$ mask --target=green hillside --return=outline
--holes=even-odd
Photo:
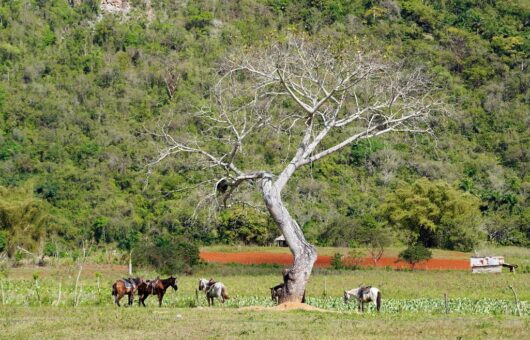
[[[266,244],[279,233],[269,218],[243,205],[221,212],[213,221],[205,211],[192,218],[203,191],[194,189],[211,178],[199,166],[177,158],[154,167],[149,177],[147,165],[156,157],[161,146],[152,133],[162,121],[188,131],[195,128],[185,116],[208,104],[211,87],[218,78],[217,67],[225,55],[241,47],[257,47],[261,42],[296,33],[350,40],[380,52],[391,60],[404,60],[408,67],[426,69],[445,96],[451,111],[435,124],[436,137],[391,135],[358,143],[301,171],[291,182],[284,198],[311,241],[320,245],[355,245],[366,228],[391,226],[394,243],[407,239],[402,229],[418,227],[414,219],[425,211],[401,204],[410,196],[441,211],[429,221],[422,237],[428,246],[469,250],[479,239],[505,245],[530,245],[530,3],[525,0],[332,0],[310,1],[268,0],[208,1],[130,0],[127,13],[112,14],[101,10],[99,0],[15,0],[0,2],[0,249],[15,253],[17,245],[42,254],[69,250],[84,240],[101,245],[110,244],[126,249],[139,238],[170,234],[192,239],[201,244],[244,242]],[[278,162],[282,141],[272,135],[266,142],[256,140],[254,149],[264,161]]]

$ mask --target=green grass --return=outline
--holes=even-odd
[[[364,284],[373,285],[380,288],[385,299],[416,299],[420,298],[441,299],[446,292],[450,298],[488,299],[511,300],[513,295],[507,287],[511,285],[515,287],[521,300],[530,301],[530,274],[514,274],[506,272],[499,274],[475,274],[465,271],[399,271],[379,269],[375,270],[339,271],[324,269],[315,269],[306,290],[310,297],[341,297],[344,290]],[[61,305],[68,305],[73,296],[77,271],[77,267],[34,267],[32,268],[14,268],[9,270],[7,277],[0,280],[3,288],[3,295],[8,305],[30,305],[49,304],[58,299],[61,284]],[[202,277],[208,278],[212,277],[225,283],[231,296],[236,297],[255,297],[268,298],[269,288],[281,282],[281,266],[264,266],[222,265],[206,265],[191,276],[178,275],[179,293],[169,293],[168,297],[190,298],[194,297],[198,279]],[[115,270],[98,266],[96,271],[86,264],[80,279],[81,305],[111,304],[110,288],[115,279],[128,276],[125,269]],[[137,274],[145,278],[156,278],[155,272],[142,272]],[[34,275],[38,276],[39,296],[36,295]],[[99,289],[97,273],[102,273],[99,279]]]
[[[147,309],[136,306],[117,308],[113,306],[110,288],[113,281],[127,275],[125,266],[94,264],[84,264],[78,289],[79,307],[73,307],[75,282],[79,267],[72,263],[67,262],[45,267],[28,266],[15,268],[4,268],[0,284],[1,292],[0,325],[2,338],[61,338],[65,337],[102,338],[170,337],[175,338],[316,338],[414,338],[522,338],[530,325],[530,274],[504,272],[500,274],[472,274],[466,271],[399,271],[379,269],[344,271],[316,268],[307,287],[308,303],[329,312],[290,311],[286,312],[273,311],[268,289],[281,281],[281,266],[269,265],[250,266],[211,264],[202,266],[191,276],[178,275],[179,291],[168,290],[163,307],[158,309],[156,299],[151,296],[147,301]],[[383,295],[383,306],[380,315],[371,310],[364,315],[357,314],[355,304],[345,305],[342,301],[342,292],[361,284],[370,284],[380,288]],[[199,277],[212,277],[225,283],[231,298],[225,305],[208,308],[202,293],[197,301],[195,291]],[[512,248],[491,249],[496,254],[511,256],[519,261],[526,259],[529,253],[526,249]],[[522,318],[517,317],[512,293],[508,288],[509,284],[515,287],[521,301]],[[148,278],[157,277],[153,271],[138,271],[138,275]],[[450,314],[446,316],[443,295],[448,293]],[[259,306],[258,311],[241,308],[246,306]],[[58,302],[60,286],[62,296]]]
[[[265,310],[261,311],[253,311],[224,308],[198,308],[192,309],[160,308],[116,308],[108,306],[102,307],[62,308],[44,307],[27,308],[11,307],[0,309],[1,337],[8,339],[73,338],[123,339],[138,338],[154,338],[205,339],[228,338],[290,339],[313,338],[323,339],[354,338],[368,339],[379,338],[468,338],[525,338],[530,324],[530,319],[513,317],[439,316],[404,313],[395,315],[359,314],[354,312],[334,313],[299,311],[282,312]]]

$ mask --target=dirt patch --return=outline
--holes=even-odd
[[[286,310],[297,310],[314,311],[327,312],[327,310],[322,309],[302,303],[298,302],[288,302],[277,305],[271,309],[283,311]]]
[[[330,312],[327,310],[308,305],[303,303],[295,302],[287,302],[273,307],[252,306],[242,307],[238,310],[259,311],[283,311],[298,310],[311,311],[326,312]]]
[[[202,251],[200,255],[203,260],[207,262],[220,263],[231,263],[246,264],[250,265],[255,264],[275,264],[288,266],[293,263],[293,258],[291,254],[285,254],[261,252],[240,252],[236,253],[210,252]],[[470,270],[469,260],[464,259],[433,259],[416,265],[415,269],[432,270]],[[387,258],[382,258],[377,262],[377,267],[390,267],[396,269],[403,269],[410,268],[410,265],[392,256]],[[373,267],[374,265],[371,258],[354,259],[350,258],[344,258],[345,263],[352,265],[354,264],[365,267]],[[318,256],[315,267],[331,267],[331,256],[323,256]]]

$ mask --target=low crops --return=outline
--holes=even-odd
[[[113,304],[108,287],[88,286],[79,286],[76,291],[75,286],[64,286],[52,281],[47,281],[43,284],[26,280],[1,280],[1,304],[7,306],[60,306],[64,307],[109,305]],[[447,307],[444,299],[428,298],[402,299],[383,298],[381,313],[388,314],[414,313],[431,314],[443,314],[447,312],[452,314],[479,315],[517,315],[517,309],[513,301],[502,299],[486,299],[452,298],[447,300]],[[205,307],[207,304],[203,293],[187,295],[179,291],[175,293],[170,289],[164,300],[164,307],[187,308]],[[355,301],[345,304],[341,297],[320,296],[322,297],[308,297],[307,304],[325,310],[341,312],[357,311],[357,305]],[[233,295],[221,308],[260,307],[266,308],[275,306],[273,302],[268,296],[241,296]],[[522,315],[530,317],[530,305],[524,301],[519,306]],[[156,299],[151,297],[147,302],[151,304],[151,308],[156,308]],[[373,304],[369,304],[368,313],[375,313]],[[134,308],[138,308],[136,296]],[[220,305],[216,300],[216,307]],[[123,302],[127,301],[125,296]]]

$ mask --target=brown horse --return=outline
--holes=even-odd
[[[284,293],[285,284],[284,283],[280,283],[282,284],[279,284],[274,287],[270,288],[271,294],[271,299],[277,303],[275,304],[279,304],[279,302]],[[306,302],[305,299],[305,290],[301,302],[304,303]]]
[[[166,279],[161,279],[158,277],[154,280],[149,280],[144,282],[140,284],[138,288],[139,300],[139,306],[141,305],[146,306],[144,302],[146,298],[150,295],[157,295],[159,302],[159,306],[161,308],[163,297],[168,287],[172,287],[176,292],[178,289],[177,282],[175,277],[171,276]]]
[[[120,306],[119,302],[124,295],[128,295],[128,305],[132,305],[134,297],[134,294],[138,287],[143,281],[141,278],[131,278],[118,280],[112,285],[112,294],[114,297],[115,305]]]

